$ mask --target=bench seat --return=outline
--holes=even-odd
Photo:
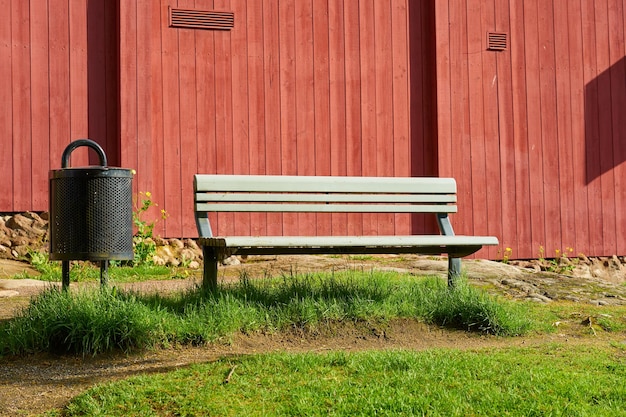
[[[411,235],[409,236],[263,236],[238,236],[203,238],[198,241],[200,245],[213,248],[217,251],[217,256],[219,261],[233,255],[265,255],[288,254],[376,254],[405,253],[435,255],[446,253],[453,257],[464,257],[474,253],[486,245],[498,245],[498,240],[494,237],[427,235]]]

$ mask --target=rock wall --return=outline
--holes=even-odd
[[[0,258],[17,259],[26,259],[31,251],[47,252],[49,236],[48,225],[48,213],[40,213],[26,212],[24,213],[0,215]],[[510,264],[524,269],[555,273],[559,275],[574,276],[585,278],[594,278],[615,283],[621,283],[626,282],[626,256],[614,256],[589,258],[583,255],[577,257],[569,258],[564,256],[558,259],[511,260]],[[183,266],[191,268],[199,268],[202,258],[202,253],[195,240],[191,239],[163,239],[155,236],[156,252],[152,260],[155,264],[170,266]],[[237,257],[232,257],[223,262],[228,264],[239,263]]]
[[[0,215],[0,258],[7,259],[27,259],[31,251],[47,252],[49,247],[48,213],[25,212],[25,213]],[[193,239],[163,239],[154,237],[153,241],[156,245],[156,253],[153,258],[153,262],[159,265],[175,266],[184,265],[191,268],[199,268],[202,256],[201,250]]]

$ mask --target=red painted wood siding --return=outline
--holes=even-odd
[[[117,13],[114,2],[103,0],[92,0],[85,2],[66,0],[0,0],[0,9],[4,12],[0,24],[0,173],[3,182],[0,192],[0,212],[43,211],[48,210],[48,177],[50,169],[60,169],[62,151],[72,140],[90,137],[103,145],[113,166],[118,161],[117,92]],[[86,150],[78,149],[72,155],[72,166],[88,165],[91,157]]]
[[[120,3],[120,92],[121,166],[137,169],[136,190],[151,192],[158,206],[150,215],[156,219],[161,208],[169,215],[166,221],[158,221],[156,232],[164,236],[196,236],[193,218],[192,176],[196,173],[258,173],[262,174],[406,176],[436,174],[433,93],[434,66],[427,59],[432,57],[433,8],[426,2],[409,2],[405,0],[265,0],[261,1],[229,0],[145,0]],[[307,214],[254,215],[225,215],[216,220],[219,233],[267,233],[336,234],[368,232],[383,234],[405,233],[412,227],[408,216],[315,216]],[[235,15],[235,27],[229,31],[194,30],[168,28],[168,7],[232,11]],[[433,227],[422,219],[414,221],[416,231]],[[418,119],[411,118],[411,107],[419,109]]]
[[[479,256],[494,258],[502,255],[506,247],[511,248],[513,258],[553,257],[558,253],[597,255],[625,254],[626,240],[622,231],[626,228],[624,177],[626,173],[626,130],[622,121],[626,104],[626,75],[624,27],[625,4],[623,0],[572,1],[566,0],[461,0],[453,2],[436,2],[438,130],[439,134],[439,175],[456,177],[461,193],[459,213],[454,220],[457,233],[494,234],[500,238],[501,247],[480,251]],[[502,52],[487,51],[486,36],[488,31],[506,32],[509,38],[509,48]]]

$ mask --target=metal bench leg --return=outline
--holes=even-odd
[[[212,248],[203,245],[203,260],[204,264],[203,269],[203,287],[205,290],[216,291],[217,289],[217,265],[218,261],[216,251]]]
[[[457,258],[449,257],[448,260],[448,287],[451,288],[455,287],[461,274],[461,259]]]

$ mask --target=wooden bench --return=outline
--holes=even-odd
[[[216,175],[194,175],[195,216],[204,258],[203,286],[214,291],[217,287],[217,268],[219,262],[232,255],[305,254],[392,254],[409,253],[413,254],[448,255],[448,284],[453,285],[461,270],[460,258],[472,254],[486,245],[498,245],[497,237],[455,235],[448,214],[457,212],[456,181],[452,178],[364,177],[328,176],[217,175]],[[220,212],[301,213],[434,213],[441,232],[437,235],[369,236],[214,236],[207,214]]]

